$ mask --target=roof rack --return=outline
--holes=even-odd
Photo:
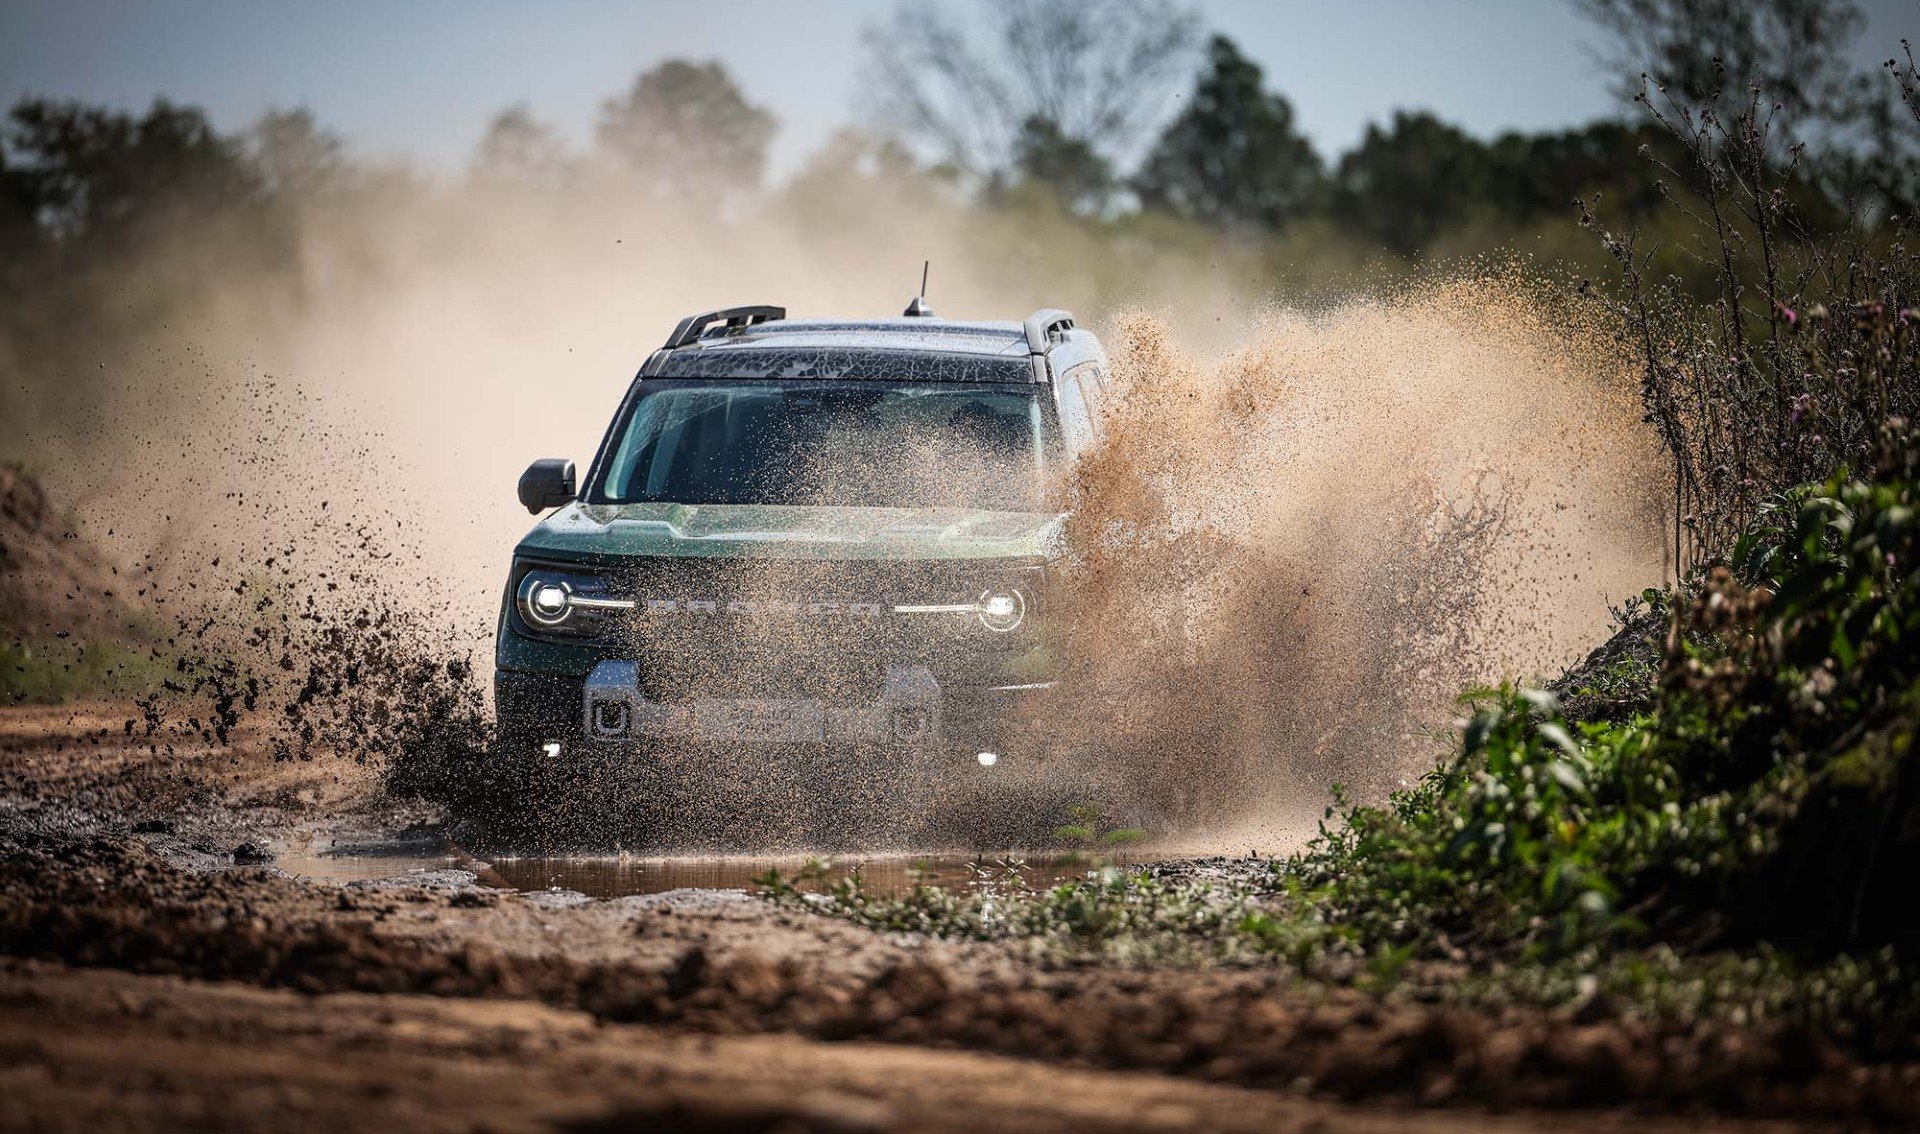
[[[1056,334],[1072,330],[1075,326],[1074,316],[1069,312],[1057,309],[1039,309],[1024,320],[1024,330],[1031,355],[1040,355],[1046,352]]]
[[[715,323],[724,322],[729,329],[741,328],[772,320],[783,320],[786,316],[786,308],[777,306],[755,305],[711,311],[686,317],[679,322],[663,348],[670,350],[689,345],[697,341],[706,329]]]

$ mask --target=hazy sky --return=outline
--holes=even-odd
[[[411,157],[443,170],[462,167],[491,114],[521,101],[577,141],[587,140],[598,102],[629,85],[636,73],[672,55],[720,59],[753,99],[777,113],[774,171],[785,174],[833,129],[888,93],[862,84],[860,31],[890,13],[897,0],[653,0],[649,2],[550,2],[187,0],[169,3],[98,0],[0,0],[0,99],[38,93],[139,107],[156,95],[205,106],[222,129],[239,129],[270,107],[306,106],[368,157]],[[1337,154],[1395,108],[1427,107],[1481,135],[1580,123],[1615,109],[1605,78],[1591,60],[1602,39],[1564,0],[1199,0],[1205,22],[1235,38],[1295,104],[1301,124],[1325,155]],[[1885,59],[1903,35],[1920,39],[1920,0],[1868,0],[1869,28],[1858,50],[1864,60]]]

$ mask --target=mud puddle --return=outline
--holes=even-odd
[[[479,886],[520,891],[571,891],[599,900],[685,889],[753,889],[773,871],[807,890],[823,890],[857,876],[863,888],[876,893],[901,894],[921,885],[957,891],[1048,887],[1084,878],[1103,867],[1125,868],[1152,860],[1146,857],[1103,858],[1098,864],[1079,856],[1045,853],[897,855],[826,859],[802,856],[730,856],[646,857],[633,855],[475,858],[454,845],[410,843],[336,847],[322,854],[281,857],[273,864],[287,873],[313,881],[336,884],[425,881],[445,871],[469,871]]]

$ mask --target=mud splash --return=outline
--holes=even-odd
[[[1196,849],[1278,849],[1311,825],[1335,780],[1372,793],[1432,761],[1450,697],[1465,684],[1554,669],[1605,628],[1606,603],[1660,579],[1652,442],[1640,436],[1633,386],[1600,313],[1522,268],[1495,267],[1399,286],[1359,287],[1350,300],[1305,311],[1247,290],[1260,271],[1244,258],[1142,250],[1069,224],[1038,233],[1015,218],[912,196],[858,164],[813,170],[747,225],[638,205],[614,183],[527,194],[476,183],[315,200],[294,229],[298,269],[281,275],[226,257],[188,228],[131,256],[112,288],[168,297],[50,355],[2,351],[12,413],[3,434],[44,465],[50,486],[157,613],[171,684],[132,724],[163,759],[169,744],[224,742],[247,716],[271,719],[285,759],[365,761],[401,769],[394,789],[446,798],[486,747],[485,657],[509,549],[528,524],[510,489],[528,458],[564,454],[585,462],[638,358],[688,309],[753,299],[785,300],[798,315],[897,310],[894,267],[932,255],[942,314],[1004,318],[1044,304],[1075,307],[1115,354],[1118,390],[1107,443],[1079,476],[1067,597],[1076,712],[1043,723],[1081,768],[1097,765],[1114,820],[1192,837]]]
[[[1633,378],[1595,314],[1520,271],[1434,280],[1310,313],[1270,307],[1249,328],[1247,344],[1223,353],[1181,349],[1170,323],[1150,313],[1124,313],[1103,329],[1114,359],[1116,397],[1104,441],[1060,498],[1074,510],[1062,597],[1072,712],[1049,719],[1036,741],[1064,749],[1082,795],[1092,766],[1114,822],[1151,827],[1187,850],[1284,849],[1310,828],[1336,782],[1372,794],[1432,762],[1454,693],[1471,684],[1552,672],[1605,630],[1606,601],[1659,579],[1661,530],[1654,451],[1635,425]],[[246,715],[267,718],[281,759],[347,759],[386,767],[388,788],[468,806],[464,781],[488,757],[482,668],[462,642],[475,639],[470,593],[484,584],[445,578],[405,524],[385,519],[386,493],[354,490],[314,464],[314,450],[351,446],[355,431],[260,381],[235,398],[269,425],[203,443],[243,457],[262,487],[223,496],[219,519],[170,524],[159,547],[134,565],[145,597],[170,613],[175,673],[135,726],[160,756],[176,741],[225,742]]]
[[[1660,502],[1655,447],[1639,430],[1633,378],[1600,314],[1516,268],[1465,278],[1433,279],[1310,313],[1269,308],[1241,348],[1217,356],[1180,349],[1173,326],[1149,313],[1121,315],[1109,335],[1120,395],[1108,418],[1109,441],[1078,472],[1070,585],[1075,683],[1089,694],[1070,723],[1076,743],[1113,763],[1127,804],[1172,825],[1199,849],[1286,845],[1312,826],[1335,783],[1374,794],[1433,763],[1455,694],[1472,685],[1553,673],[1606,631],[1608,603],[1660,579]]]

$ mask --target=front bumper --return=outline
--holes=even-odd
[[[643,694],[636,661],[606,660],[597,663],[584,681],[578,719],[581,737],[598,742],[659,740],[716,741],[737,744],[890,744],[914,748],[998,745],[1017,719],[1051,691],[1051,682],[1011,686],[945,688],[927,666],[888,666],[876,697],[859,703],[839,703],[823,698],[736,698],[695,696],[683,701],[653,701]]]
[[[893,666],[887,670],[879,697],[863,704],[832,704],[820,698],[740,698],[698,697],[676,702],[651,701],[641,693],[637,662],[608,659],[597,664],[585,680],[582,735],[596,741],[676,739],[715,740],[740,743],[898,742],[914,746],[939,737],[941,700],[938,683],[926,667]]]
[[[641,693],[632,661],[607,660],[597,663],[586,677],[498,670],[495,675],[496,711],[504,732],[516,740],[613,743],[655,740],[689,742],[717,739],[736,745],[810,744],[897,744],[912,748],[1003,752],[1010,747],[1029,748],[1023,741],[1055,692],[1052,682],[983,686],[943,684],[922,667],[896,667],[873,700],[850,705],[805,698],[755,700],[692,697],[676,702],[650,701]],[[595,723],[600,712],[615,715]]]

